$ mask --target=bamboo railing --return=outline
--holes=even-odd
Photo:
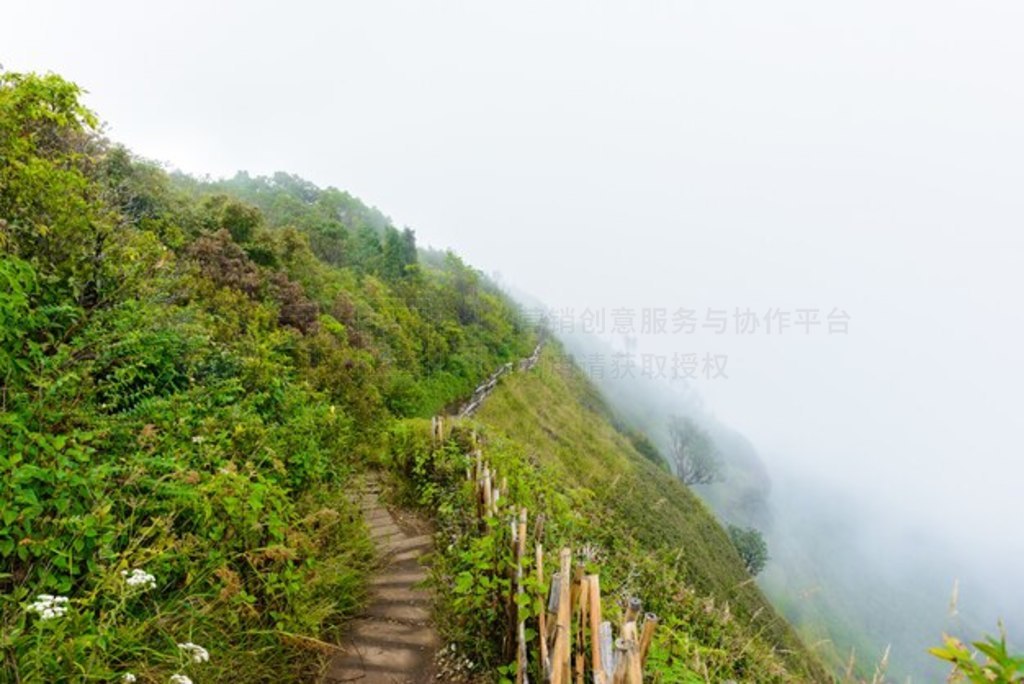
[[[459,409],[456,413],[456,417],[463,418],[473,415],[479,408],[487,397],[493,392],[502,376],[512,371],[514,363],[510,362],[503,365],[476,388],[470,397]],[[539,360],[544,343],[543,337],[538,343],[529,357],[524,358],[518,361],[517,365],[520,372],[528,371],[535,367]]]
[[[644,684],[643,671],[658,622],[657,615],[642,613],[641,601],[635,597],[627,601],[616,639],[611,621],[602,620],[602,602],[599,574],[586,574],[583,564],[574,564],[571,548],[560,548],[558,555],[558,569],[546,583],[544,574],[543,519],[539,520],[535,531],[534,560],[537,585],[545,588],[545,596],[539,596],[545,607],[532,621],[537,627],[536,643],[527,644],[527,618],[522,607],[528,591],[524,571],[526,561],[528,510],[503,501],[507,498],[507,483],[484,458],[481,449],[475,448],[467,478],[474,483],[476,514],[483,528],[490,518],[507,519],[510,525],[511,551],[514,562],[514,590],[511,599],[515,619],[510,622],[509,641],[515,644],[516,684],[529,684],[528,674],[530,654],[535,653],[543,684],[585,684],[588,675],[592,684]]]

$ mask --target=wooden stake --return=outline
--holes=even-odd
[[[552,576],[549,591],[547,609],[549,630],[548,628],[548,649],[553,658],[553,647],[557,632],[557,618],[559,602],[561,594],[561,575],[559,571],[555,571]]]
[[[581,603],[583,575],[584,570],[582,565],[576,565],[573,571],[573,576],[571,588],[571,607],[570,624],[577,622],[576,618],[580,611],[581,607]],[[576,663],[577,670],[582,664],[582,646],[580,642],[583,636],[579,629],[583,626],[577,623],[577,631],[579,632],[571,643],[574,643],[572,656]],[[578,676],[582,677],[582,671]]]
[[[639,650],[641,666],[645,665],[649,650],[652,642],[653,636],[659,620],[655,614],[648,612],[645,616],[641,633]]]
[[[475,490],[477,501],[477,510],[478,518],[482,521],[486,516],[483,467],[478,462],[478,472],[475,481]]]
[[[637,650],[635,622],[626,623],[623,629],[622,637],[616,640],[615,645],[617,653],[617,664],[611,684],[642,684],[642,672],[640,668]]]
[[[571,594],[572,612],[574,616],[579,608],[583,576],[584,569],[582,565],[577,565],[573,571],[573,576]]]
[[[630,622],[635,622],[642,608],[642,603],[636,596],[629,599],[627,605],[627,609],[624,618],[624,624]]]
[[[488,516],[491,517],[497,515],[497,508],[498,500],[500,497],[500,492],[498,488],[498,472],[496,468],[490,468],[490,500],[488,508]]]
[[[611,682],[615,668],[615,653],[613,649],[613,643],[611,622],[606,621],[602,621],[599,627],[601,662],[601,666],[603,673],[603,682]]]
[[[539,646],[542,671],[546,680],[550,668],[550,664],[548,659],[547,636],[547,626],[546,622],[547,614],[546,606],[542,606],[538,619],[538,627],[540,647]],[[536,574],[539,586],[544,588],[543,548],[541,543],[537,543],[535,555],[536,557]]]
[[[571,623],[571,550],[564,547],[560,552],[560,571],[561,579],[559,589],[559,598],[555,640],[552,657],[552,673],[551,684],[569,684],[571,675],[570,665]]]
[[[545,518],[544,514],[539,514],[536,518],[535,527],[533,535],[538,544],[543,542],[543,537]]]
[[[602,620],[599,575],[587,575],[588,596],[592,654],[591,667],[594,684],[605,684],[605,673],[602,662],[601,653],[600,625]]]
[[[490,517],[492,506],[491,496],[492,498],[491,474],[489,466],[485,465],[483,471],[483,499],[484,517]]]
[[[525,554],[525,542],[528,510],[524,507],[520,511],[516,536],[516,587],[517,599],[516,604],[517,626],[517,665],[516,684],[525,684],[527,663],[525,628],[525,619],[521,605],[525,592],[523,581],[523,558]]]
[[[636,621],[628,623],[629,629],[623,631],[627,636],[627,641],[629,645],[627,656],[628,667],[627,671],[626,684],[643,684],[643,674],[640,656]]]
[[[613,678],[613,684],[642,684],[642,670],[640,659],[636,619],[642,606],[638,598],[631,598],[628,603],[620,639],[616,641],[617,660]]]
[[[586,659],[585,631],[588,622],[589,590],[589,576],[583,576],[580,581],[579,598],[579,616],[576,639],[576,651],[574,655],[575,663],[575,684],[584,684],[584,670]]]

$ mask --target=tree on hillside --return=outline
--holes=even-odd
[[[763,570],[769,558],[767,546],[762,534],[754,527],[742,528],[731,524],[728,528],[730,538],[750,574],[754,577]]]
[[[261,227],[263,222],[263,217],[260,210],[223,194],[219,194],[206,198],[203,202],[202,206],[211,224],[210,233],[220,228],[228,231],[235,242],[241,245],[250,242]]]
[[[407,227],[401,232],[391,226],[385,229],[381,255],[381,272],[384,277],[393,281],[406,276],[409,272],[409,267],[417,263],[417,253],[414,232]]]
[[[721,462],[716,448],[707,432],[701,428],[690,417],[672,416],[669,425],[670,447],[678,478],[688,486],[713,483],[722,479]]]
[[[96,308],[124,284],[117,276],[118,267],[126,260],[124,243],[118,239],[114,214],[103,204],[102,190],[90,175],[96,169],[92,160],[100,150],[96,135],[99,120],[79,102],[81,88],[54,75],[0,73],[0,245],[6,253],[28,262],[42,281],[61,285],[41,292],[64,302],[62,295],[69,293],[77,304],[87,309]]]

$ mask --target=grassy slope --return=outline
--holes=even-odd
[[[706,506],[674,477],[638,453],[629,441],[611,425],[608,410],[592,385],[580,374],[567,366],[560,350],[550,345],[534,372],[510,376],[477,415],[492,442],[531,458],[570,499],[584,522],[565,526],[565,542],[595,543],[594,536],[605,535],[598,545],[604,551],[602,573],[606,592],[637,591],[647,606],[663,616],[676,616],[677,642],[704,642],[702,646],[681,649],[689,654],[688,667],[707,676],[713,666],[731,671],[731,675],[756,680],[829,681],[817,660],[810,656],[788,624],[779,618],[745,570],[728,537]],[[719,607],[728,602],[728,612],[702,605],[704,613],[717,611],[718,623],[703,616],[698,627],[687,612],[706,597],[713,597]],[[745,653],[716,653],[740,642]]]

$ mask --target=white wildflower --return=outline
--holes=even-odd
[[[130,587],[138,587],[144,590],[154,589],[156,586],[156,576],[137,568],[130,571],[122,570],[121,574],[125,579],[125,583]]]
[[[193,436],[191,441],[196,444],[202,444],[205,440],[204,436],[197,435]]]
[[[41,594],[36,597],[36,601],[29,605],[28,610],[39,615],[41,620],[47,620],[64,616],[67,611],[69,598],[62,596],[56,596],[48,594]]]
[[[136,682],[138,678],[134,674],[130,673],[126,673],[122,675],[121,681],[126,684],[132,684]]]
[[[175,674],[170,677],[169,684],[193,684],[193,682],[188,676],[180,674]]]
[[[179,643],[178,648],[185,652],[195,663],[203,663],[209,661],[209,652],[204,648],[191,642],[187,642],[183,643]]]
[[[581,548],[579,553],[585,561],[592,562],[596,562],[601,556],[601,550],[598,546],[587,543]]]

